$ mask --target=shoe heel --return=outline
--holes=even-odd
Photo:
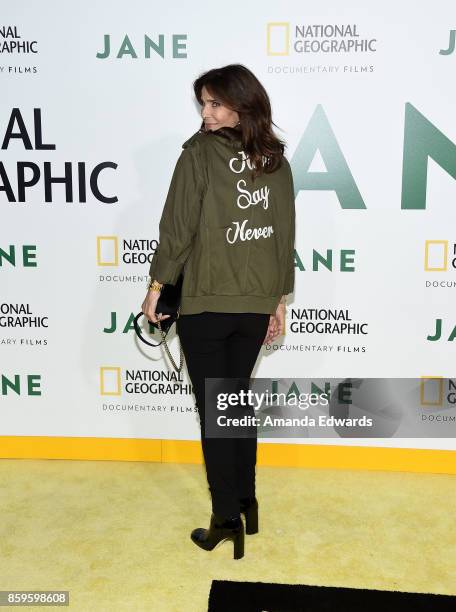
[[[246,510],[245,514],[246,524],[246,534],[254,534],[258,533],[258,512],[257,508],[253,508]]]
[[[236,536],[235,536],[233,540],[234,546],[233,558],[236,559],[241,559],[244,555],[244,531],[242,528]]]
[[[244,513],[245,517],[246,526],[245,533],[250,535],[258,533],[258,504],[256,498],[249,505],[243,508],[241,506],[241,512]]]

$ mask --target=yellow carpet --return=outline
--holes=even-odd
[[[1,498],[0,547],[1,561],[0,590],[70,590],[70,610],[100,611],[206,612],[211,579],[282,582],[456,594],[456,531],[453,524],[456,505],[456,477],[452,475],[397,472],[335,470],[261,466],[257,468],[257,495],[260,506],[260,534],[246,536],[245,558],[234,561],[232,542],[222,542],[212,553],[201,550],[190,541],[190,530],[209,525],[210,499],[203,465],[144,462],[86,461],[6,459],[0,461],[0,492]]]

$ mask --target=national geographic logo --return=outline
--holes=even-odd
[[[130,238],[124,238],[117,235],[100,235],[96,237],[96,263],[98,267],[115,268],[124,265],[150,264],[153,256],[158,246],[158,240],[154,239]],[[127,280],[132,280],[130,276],[127,277],[116,274],[108,274],[100,275],[99,280],[103,282],[117,282]]]
[[[38,54],[37,41],[35,40],[21,40],[22,38],[19,34],[16,26],[10,26],[2,25],[0,28],[0,52],[2,55],[27,54],[31,53]]]
[[[354,322],[350,316],[348,309],[342,309],[334,308],[330,309],[322,308],[299,308],[293,307],[291,310],[291,320],[289,327],[292,333],[306,334],[353,335],[368,335],[367,322]]]
[[[105,204],[112,204],[118,201],[118,197],[102,193],[99,185],[101,173],[105,174],[106,170],[117,170],[117,163],[106,161],[99,162],[92,168],[84,161],[64,161],[55,154],[56,144],[44,141],[42,123],[41,108],[33,108],[33,121],[28,108],[23,114],[20,108],[12,108],[5,130],[1,146],[1,151],[8,151],[9,147],[21,160],[11,164],[9,168],[0,160],[0,197],[4,194],[9,203],[25,203],[34,198],[48,203],[56,201],[87,203],[88,195]],[[26,151],[37,151],[36,162],[22,159],[22,148]],[[42,151],[47,151],[46,155],[54,157],[54,161],[43,161]]]
[[[32,337],[33,332],[49,327],[48,318],[41,313],[34,312],[30,303],[14,303],[0,302],[0,349],[11,347],[27,347],[25,348],[48,346],[48,341],[47,337]]]
[[[17,25],[0,25],[0,58],[6,62],[11,61],[11,64],[0,64],[0,74],[3,76],[10,75],[19,77],[22,75],[35,74],[39,71],[36,65],[29,65],[14,63],[15,62],[31,58],[35,59],[38,54],[38,44],[36,40],[23,39],[18,30]]]
[[[100,388],[100,395],[105,396],[119,396],[123,393],[128,395],[133,394],[148,394],[173,395],[177,393],[181,394],[192,395],[192,385],[183,383],[182,372],[178,373],[175,371],[149,370],[131,370],[127,369],[122,373],[122,367],[110,365],[108,366],[100,366],[99,374]]]
[[[425,240],[425,249],[424,268],[426,272],[443,272],[456,269],[456,243],[451,243],[447,240]],[[451,257],[448,256],[451,248]]]
[[[18,328],[33,328],[48,327],[48,316],[33,315],[34,314],[29,303],[0,303],[0,329],[9,328],[13,329]]]
[[[356,24],[345,25],[341,24],[308,24],[300,25],[287,22],[268,22],[267,27],[266,47],[268,56],[288,56],[298,54],[335,53],[335,54],[376,52],[377,38],[362,38],[358,32]]]
[[[449,378],[447,379],[440,376],[421,376],[420,385],[420,405],[424,408],[442,407],[444,408],[453,407],[456,403],[456,384],[454,380]],[[452,419],[454,422],[455,418],[453,415]]]
[[[456,244],[451,241],[442,239],[425,240],[424,251],[424,271],[434,273],[450,273],[456,271]],[[448,279],[442,280],[426,280],[425,283],[426,288],[432,287],[437,288],[452,288],[456,287],[456,280]]]
[[[157,58],[166,59],[187,59],[187,34],[156,34],[153,39],[149,35],[145,35],[140,39],[132,39],[126,34],[121,38],[114,38],[109,34],[105,34],[103,38],[102,50],[96,53],[96,59],[103,59],[146,59]]]

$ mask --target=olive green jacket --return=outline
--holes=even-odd
[[[250,169],[245,159],[240,140],[230,140],[219,133],[200,130],[182,144],[182,150],[175,167],[159,225],[159,244],[152,258],[149,271],[150,277],[162,283],[175,284],[182,271],[184,275],[180,314],[199,313],[205,311],[274,313],[282,295],[291,293],[294,288],[295,199],[292,172],[288,161],[284,156],[282,166],[271,174],[264,173],[252,182]]]

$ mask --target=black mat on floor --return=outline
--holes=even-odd
[[[213,580],[210,591],[208,612],[318,612],[322,611],[353,612],[365,612],[375,606],[384,606],[386,610],[405,612],[430,611],[435,612],[456,610],[456,596],[394,591],[372,590],[349,588],[287,584],[254,582],[244,582]]]

